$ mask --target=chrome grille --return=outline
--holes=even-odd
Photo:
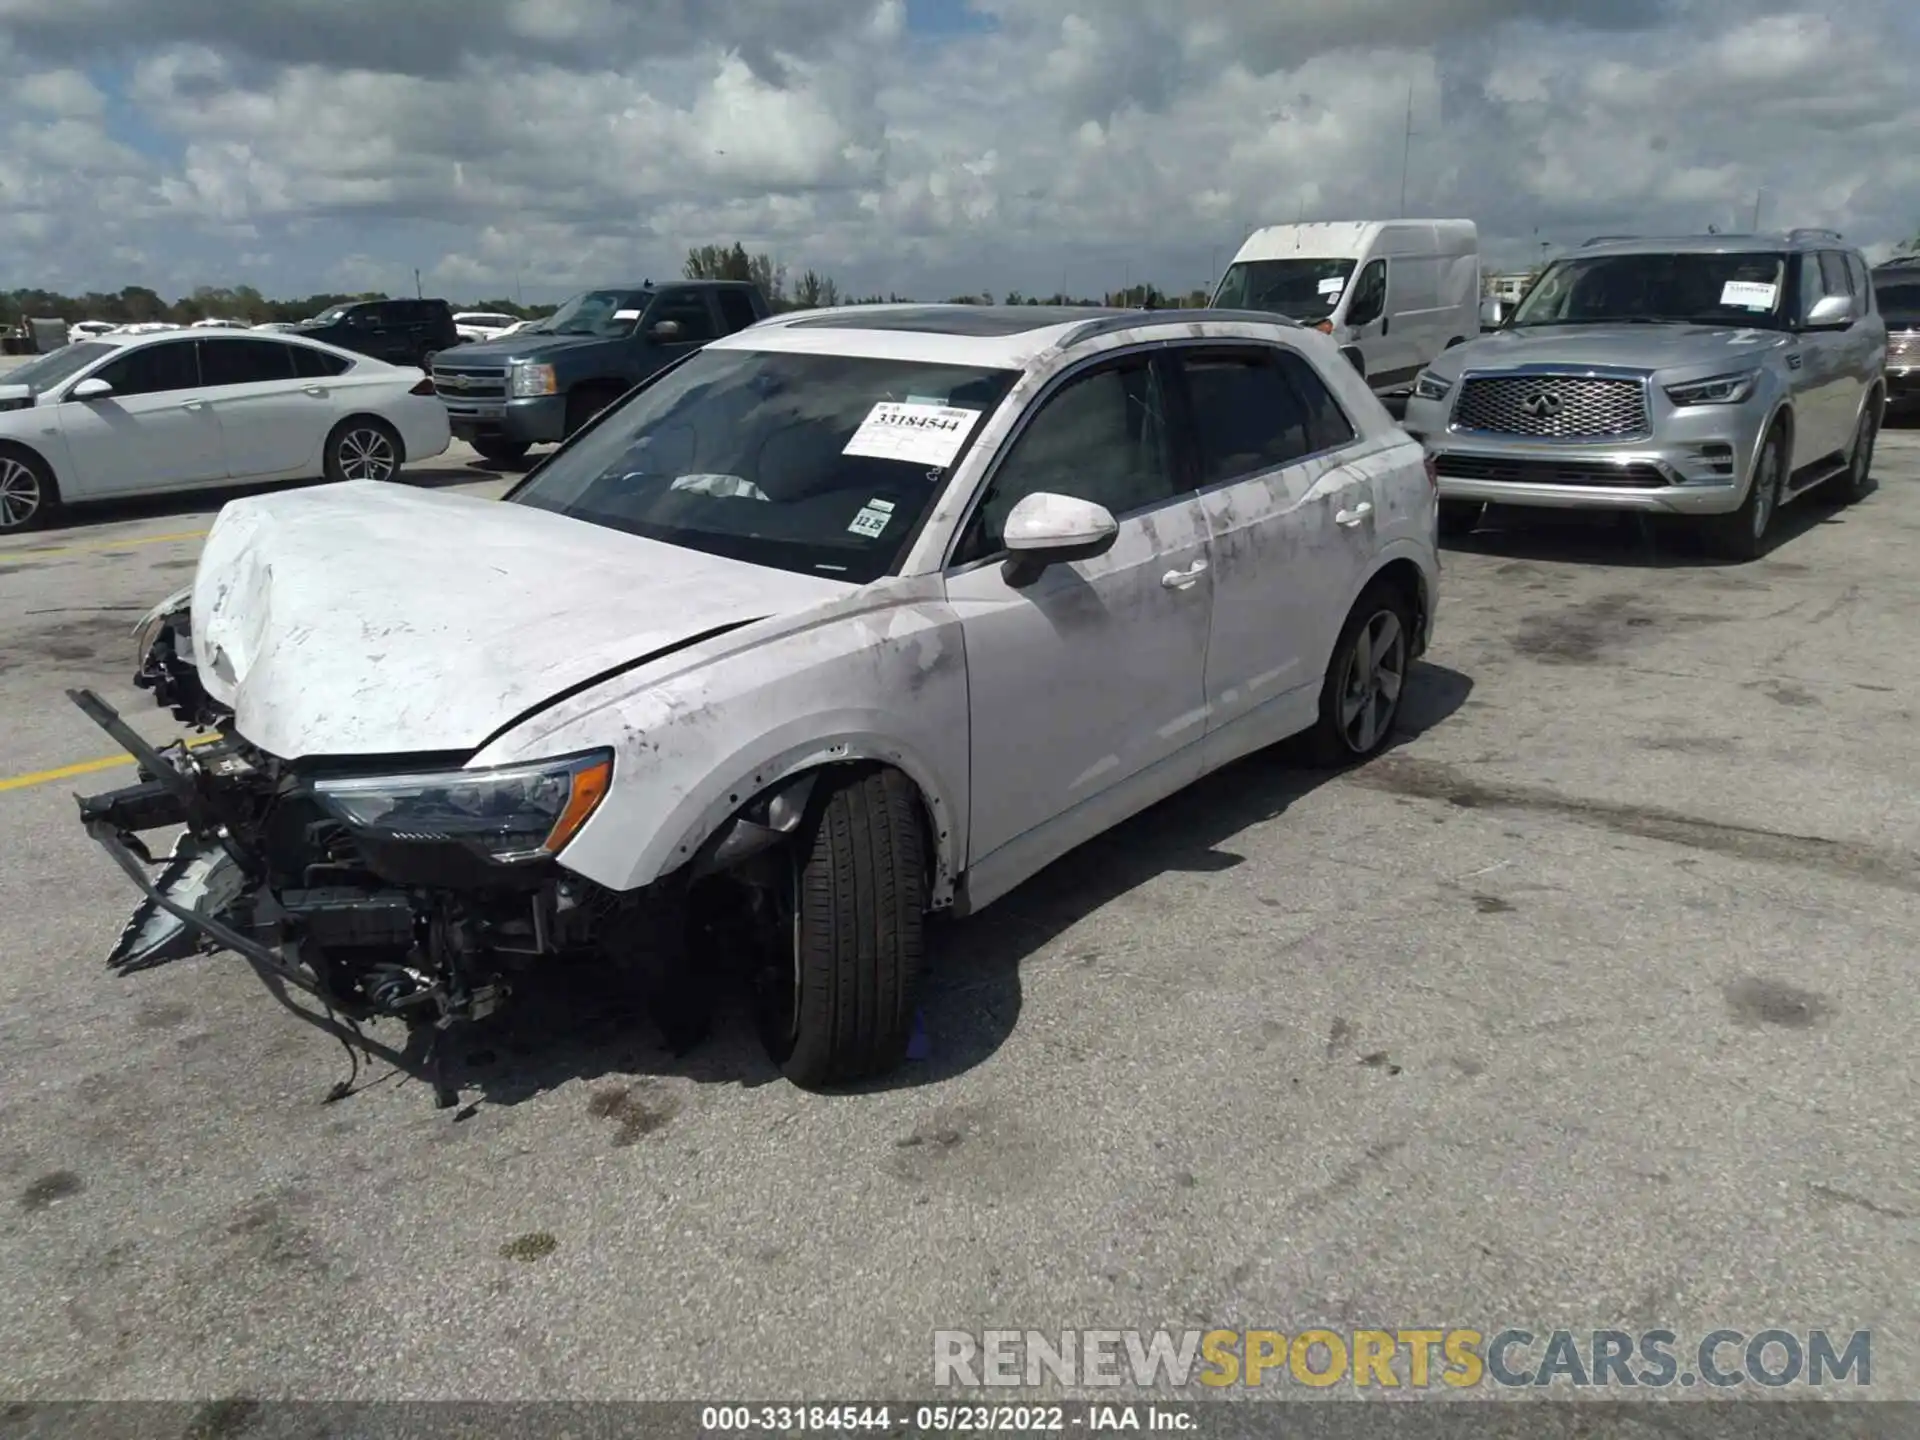
[[[1895,332],[1889,336],[1888,353],[1890,357],[1920,358],[1920,330],[1909,332]]]
[[[1463,380],[1450,423],[1455,430],[1533,438],[1622,440],[1644,438],[1650,433],[1645,386],[1637,379],[1552,375],[1481,376]]]
[[[431,371],[436,390],[449,400],[474,399],[502,399],[506,392],[506,378],[504,372],[471,370],[450,366],[435,365]]]

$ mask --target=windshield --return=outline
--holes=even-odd
[[[527,332],[619,338],[630,334],[652,297],[652,291],[596,290],[578,295],[564,303],[553,315],[526,327]]]
[[[1213,307],[1266,311],[1297,320],[1323,320],[1338,304],[1356,263],[1352,258],[1291,258],[1234,263],[1230,266],[1213,301]]]
[[[1510,327],[1577,324],[1678,323],[1774,328],[1783,326],[1786,258],[1778,253],[1646,253],[1564,258],[1554,263],[1538,280],[1512,316]]]
[[[508,499],[679,546],[762,565],[866,584],[889,572],[971,439],[1016,380],[1018,372],[828,355],[706,349],[662,376],[601,422],[575,446],[556,455]]]
[[[337,306],[326,310],[306,321],[300,323],[307,325],[317,326],[334,324],[343,319],[348,312],[348,306]]]
[[[114,353],[117,347],[95,342],[76,342],[31,361],[9,372],[0,372],[0,385],[27,385],[38,394],[60,384],[97,360]]]
[[[1876,279],[1874,287],[1877,300],[1889,328],[1899,330],[1920,329],[1920,275],[1910,278],[1892,279],[1886,278]]]

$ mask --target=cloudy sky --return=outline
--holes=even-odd
[[[0,0],[0,289],[253,284],[271,295],[368,288],[408,292],[417,266],[431,294],[557,299],[572,286],[673,273],[691,245],[737,239],[859,290],[1085,292],[1144,279],[1170,289],[1206,283],[1256,222],[1423,214],[1476,219],[1492,261],[1508,265],[1595,232],[1748,227],[1827,224],[1874,248],[1920,231],[1920,4],[1912,0],[1123,0]]]

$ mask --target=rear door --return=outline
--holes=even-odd
[[[1216,574],[1204,682],[1209,733],[1227,732],[1209,763],[1282,738],[1312,724],[1326,667],[1349,603],[1363,581],[1377,546],[1374,481],[1341,460],[1358,433],[1308,359],[1280,345],[1213,344],[1179,349],[1178,355],[1188,432],[1198,459],[1199,503],[1207,524]]]
[[[318,468],[321,445],[335,417],[335,403],[323,378],[302,376],[297,348],[275,340],[223,337],[202,339],[200,361],[206,397],[219,419],[225,450],[227,475],[235,479],[248,479]]]
[[[185,336],[133,347],[91,374],[113,386],[113,394],[91,401],[63,400],[56,409],[72,466],[58,476],[66,499],[74,500],[222,482],[227,474],[220,425],[198,371],[198,338]]]

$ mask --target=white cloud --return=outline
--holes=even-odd
[[[1920,227],[1920,108],[1901,0],[1588,0],[1210,0],[1173,8],[1152,0],[978,0],[996,28],[931,40],[908,33],[903,0],[771,0],[636,7],[617,0],[411,0],[404,21],[372,22],[371,0],[287,0],[271,8],[208,0],[0,0],[0,24],[16,48],[0,57],[0,238],[23,283],[188,286],[258,269],[264,287],[296,293],[335,283],[402,289],[415,266],[448,294],[553,294],[571,284],[662,274],[692,245],[735,238],[863,290],[1098,289],[1128,276],[1178,287],[1205,282],[1247,225],[1290,218],[1394,214],[1405,182],[1409,210],[1476,218],[1495,261],[1596,232],[1746,223],[1759,192],[1768,224],[1824,223],[1881,246]],[[89,72],[122,58],[133,67],[124,98],[144,136],[117,120]],[[150,257],[133,275],[117,245]]]

